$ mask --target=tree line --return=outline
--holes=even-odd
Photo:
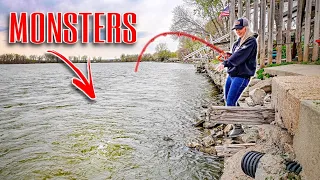
[[[50,54],[51,53],[46,53],[43,55],[31,55],[29,56],[11,53],[6,53],[8,54],[4,54],[0,55],[0,64],[24,64],[43,63],[58,63],[62,61],[54,55]],[[87,62],[88,58],[88,56],[84,55],[82,56],[71,56],[67,57],[73,62],[78,63],[83,63]],[[102,61],[102,57],[93,57],[92,61],[95,62],[100,62]]]
[[[173,61],[177,61],[178,59],[178,57],[177,52],[171,52],[168,48],[166,43],[158,43],[155,49],[155,53],[144,53],[142,57],[141,61],[153,61],[162,62]],[[125,62],[130,62],[137,61],[139,54],[122,54],[120,57],[120,61]]]
[[[45,63],[58,63],[62,61],[54,55],[49,53],[45,53],[44,55],[31,55],[29,56],[11,53],[7,54],[4,54],[0,55],[0,64],[22,64]],[[142,57],[142,61],[160,61],[158,62],[168,61],[173,59],[173,57],[175,61],[177,57],[177,52],[171,52],[168,48],[166,43],[159,43],[156,47],[156,52],[152,54],[150,53],[145,53]],[[94,57],[90,59],[92,63],[107,62],[132,62],[137,61],[138,57],[138,54],[123,54],[119,57],[121,58],[117,58],[110,60],[103,60],[101,56],[97,57]],[[88,55],[85,55],[81,56],[69,56],[68,59],[73,62],[76,63],[86,63],[88,59]]]

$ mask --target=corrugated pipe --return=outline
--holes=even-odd
[[[259,161],[264,154],[264,153],[259,152],[255,151],[250,151],[246,153],[242,159],[241,164],[242,171],[247,175],[253,178],[255,178],[255,175]],[[298,163],[294,161],[288,161],[284,164],[286,165],[286,170],[290,171],[288,172],[293,172],[297,174],[298,175],[302,170],[302,166]]]

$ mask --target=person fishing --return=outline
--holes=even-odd
[[[245,18],[241,18],[236,20],[232,29],[236,31],[235,32],[238,37],[237,41],[233,45],[231,54],[225,54],[226,59],[217,67],[217,71],[222,71],[226,66],[227,68],[228,77],[227,77],[224,89],[224,95],[226,106],[237,106],[237,102],[244,90],[248,85],[251,78],[255,74],[256,70],[257,52],[257,40],[258,34],[252,32],[249,27],[249,21]],[[245,132],[240,124],[235,124],[229,134],[229,137],[236,137]]]

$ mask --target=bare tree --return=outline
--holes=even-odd
[[[170,28],[171,31],[181,31],[193,34],[209,34],[209,32],[205,29],[206,23],[206,21],[202,19],[198,18],[195,16],[187,9],[182,6],[178,6],[176,7],[175,7],[173,12],[174,16],[172,22],[173,20],[173,22]]]

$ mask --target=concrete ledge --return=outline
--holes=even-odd
[[[320,140],[320,100],[307,100],[301,102],[300,117],[298,128],[294,137],[293,144],[294,149],[298,160],[301,164],[303,168],[304,175],[306,176],[305,179],[319,179],[320,175]]]
[[[306,65],[296,64],[292,64],[290,65],[286,65],[273,67],[269,67],[264,69],[265,72],[270,74],[274,76],[296,76],[300,75],[307,76],[320,76],[320,66],[318,65]]]
[[[320,100],[320,76],[284,76],[282,77],[277,77],[273,78],[272,83],[272,107],[275,108],[275,119],[277,123],[280,127],[286,128],[291,134],[295,134],[298,128],[299,121],[300,107],[300,102],[303,100]]]

